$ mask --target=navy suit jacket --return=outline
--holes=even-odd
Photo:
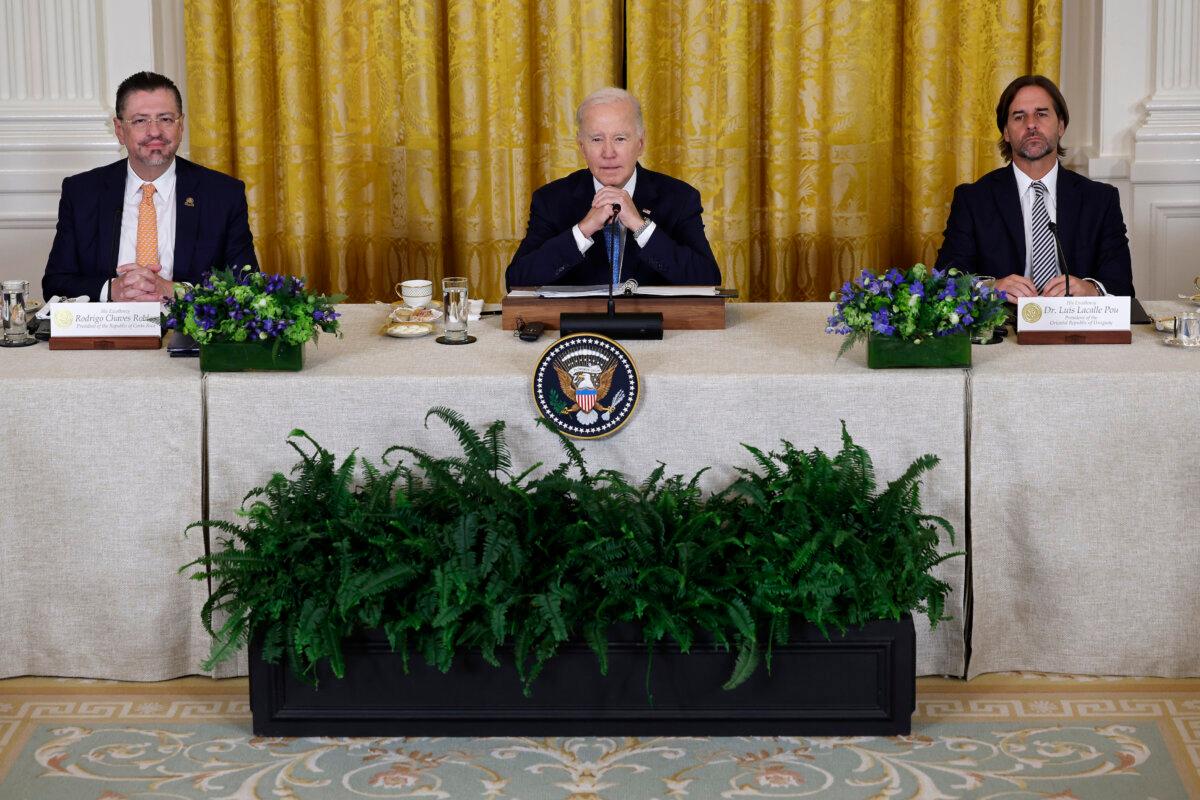
[[[1025,274],[1025,235],[1016,178],[1010,165],[990,172],[974,183],[960,185],[955,190],[937,263],[940,268],[957,267],[966,272],[1000,278],[1012,274]],[[1057,229],[1067,264],[1073,277],[1098,279],[1109,294],[1134,296],[1131,260],[1117,189],[1110,185],[1090,180],[1059,165],[1056,192]]]
[[[93,301],[98,300],[103,284],[116,274],[127,170],[127,160],[122,160],[64,179],[60,201],[57,229],[42,283],[43,297],[88,295]],[[202,274],[216,267],[258,265],[249,226],[244,182],[176,156],[176,221],[173,275],[175,281],[198,283]]]
[[[633,278],[641,285],[720,285],[720,271],[704,232],[699,191],[682,181],[638,166],[633,201],[639,211],[657,225],[644,249],[638,246],[630,231],[626,234],[622,280]],[[506,286],[530,287],[545,285],[605,285],[612,279],[602,232],[595,233],[593,245],[581,256],[571,229],[587,215],[595,192],[591,173],[585,168],[534,191],[526,235],[506,271]]]

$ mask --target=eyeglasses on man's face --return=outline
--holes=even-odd
[[[166,128],[171,128],[178,124],[183,115],[167,114],[163,114],[152,117],[140,115],[123,121],[135,131],[142,131],[147,130],[152,122],[157,123],[159,127]]]

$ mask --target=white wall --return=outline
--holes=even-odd
[[[1069,166],[1118,187],[1129,234],[1135,281],[1140,297],[1169,299],[1181,292],[1191,292],[1193,279],[1200,274],[1200,0],[1064,0],[1062,88],[1072,115],[1065,143],[1069,150]]]
[[[168,75],[184,90],[182,0],[0,0],[0,277],[29,279],[33,296],[40,296],[40,281],[54,233],[62,178],[121,158],[111,123],[116,89],[121,80],[135,72],[148,69]]]
[[[1200,269],[1200,0],[1064,0],[1062,87],[1072,114],[1066,141],[1069,166],[1118,187],[1130,235],[1135,281],[1143,298],[1171,297],[1188,289]],[[0,229],[0,278],[24,277],[38,287],[53,234],[61,178],[121,157],[110,126],[116,85],[129,74],[149,68],[174,78],[184,93],[183,0],[0,0]]]

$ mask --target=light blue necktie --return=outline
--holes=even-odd
[[[614,289],[620,285],[620,266],[619,261],[620,243],[620,237],[624,235],[624,226],[618,221],[611,225],[605,225],[603,229],[604,234],[607,257],[611,267],[611,278]],[[616,231],[616,236],[612,235],[614,227]]]

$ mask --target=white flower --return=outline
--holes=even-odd
[[[953,325],[957,325],[959,322],[959,314],[952,312],[949,316],[949,322]]]

